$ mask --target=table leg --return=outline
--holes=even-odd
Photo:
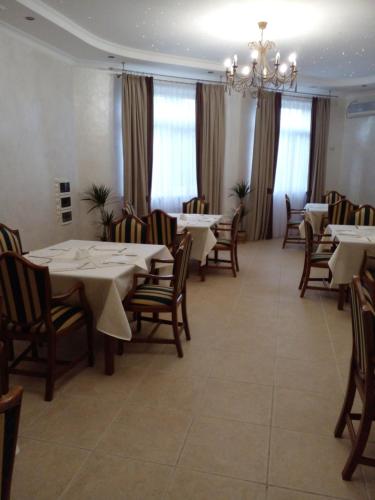
[[[105,374],[108,375],[113,375],[114,371],[114,340],[111,336],[107,335],[104,335],[105,351]]]
[[[340,284],[339,287],[338,307],[338,310],[343,310],[344,306],[346,291],[346,289],[347,285],[344,285]]]

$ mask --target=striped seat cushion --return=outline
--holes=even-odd
[[[84,318],[85,312],[79,307],[75,307],[63,304],[61,304],[51,308],[52,322],[56,332],[59,333],[75,324],[80,320]],[[46,332],[46,326],[44,322],[40,322],[30,327],[30,332],[34,334],[42,334]],[[14,323],[7,323],[7,331],[16,331],[19,329],[19,325]]]
[[[311,261],[314,262],[323,261],[327,261],[331,258],[332,254],[327,252],[325,253],[315,253],[311,255]]]
[[[231,245],[232,242],[231,239],[223,238],[218,238],[217,240],[217,244],[225,245],[227,246]]]
[[[172,304],[173,296],[173,287],[168,287],[150,284],[143,284],[138,286],[131,300],[131,305],[150,306],[169,306]]]
[[[21,255],[22,253],[20,241],[16,234],[4,226],[0,228],[0,251],[4,252],[8,251],[12,251],[16,253]]]

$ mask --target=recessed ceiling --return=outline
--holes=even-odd
[[[110,61],[111,67],[124,61],[130,64],[151,64],[155,67],[205,71],[214,71],[215,76],[223,74],[223,60],[237,52],[240,63],[247,64],[249,60],[248,42],[259,38],[258,21],[265,20],[269,23],[265,34],[267,38],[275,41],[283,59],[292,51],[297,52],[299,73],[302,81],[323,87],[356,86],[375,83],[375,17],[374,0],[265,0],[229,1],[217,0],[165,0],[161,2],[142,0],[133,1],[127,0],[0,0],[0,20],[27,33],[81,61],[100,61],[108,65],[108,54],[116,57]],[[34,16],[36,21],[26,22],[25,16]]]

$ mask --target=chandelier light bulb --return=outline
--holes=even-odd
[[[287,69],[287,65],[284,63],[280,65],[279,67],[279,71],[283,76],[286,73]]]
[[[280,63],[280,52],[277,52],[275,59],[275,63],[278,64]]]
[[[232,66],[232,63],[230,58],[226,58],[228,59],[225,59],[224,63],[224,67],[228,69]]]
[[[241,73],[245,76],[248,76],[250,73],[250,67],[248,66],[244,66],[242,69]]]
[[[238,57],[236,53],[233,58],[233,63],[236,67],[238,63]]]
[[[297,57],[295,52],[294,52],[289,55],[289,62],[294,65],[296,65],[296,59]]]
[[[251,59],[252,57],[253,62],[256,62],[258,58],[259,54],[258,50],[253,50],[251,54]]]

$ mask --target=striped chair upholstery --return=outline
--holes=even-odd
[[[57,339],[69,333],[73,333],[86,325],[88,338],[88,351],[84,354],[89,357],[89,364],[92,364],[92,314],[85,299],[83,285],[78,284],[68,293],[62,296],[67,299],[75,292],[79,292],[80,306],[74,306],[54,300],[51,294],[51,287],[48,267],[37,266],[13,252],[5,252],[0,255],[0,314],[3,319],[0,325],[0,338],[6,343],[13,340],[29,341],[35,350],[37,343],[44,341],[48,344],[48,357],[52,356],[49,362],[46,374],[46,387],[45,400],[52,400],[55,379],[73,366],[74,362],[65,366],[57,374],[55,354]],[[35,361],[35,358],[26,358],[30,348],[29,346],[14,364],[13,369],[15,373],[31,374],[31,370],[16,369],[19,363],[25,360]],[[81,354],[79,361],[83,360]]]
[[[5,252],[9,251],[14,252],[22,256],[22,247],[20,238],[18,230],[14,230],[8,227],[3,224],[0,224],[0,252]]]
[[[138,285],[138,275],[134,276],[133,288],[129,293],[124,302],[125,309],[136,314],[138,319],[139,329],[142,320],[155,322],[159,325],[164,324],[172,325],[173,329],[174,340],[158,338],[154,337],[155,328],[147,339],[134,337],[132,341],[139,342],[175,343],[179,357],[183,357],[183,353],[181,343],[179,336],[182,329],[184,329],[187,340],[190,340],[190,333],[187,319],[186,296],[186,283],[192,243],[191,234],[185,232],[175,255],[172,276],[161,276],[140,274],[139,277],[153,280],[152,283],[148,281]],[[165,313],[167,312],[172,314],[172,320],[164,319],[159,319],[159,313]],[[178,308],[181,303],[182,307],[182,322],[177,322]],[[153,313],[152,317],[148,316],[142,316],[142,313]],[[161,280],[167,284],[160,285]]]
[[[364,226],[375,226],[375,208],[370,205],[363,205],[353,212],[351,216],[351,223],[355,225]]]
[[[375,315],[374,306],[371,295],[362,285],[359,277],[354,277],[351,286],[352,338],[352,353],[346,394],[342,408],[335,430],[335,437],[341,437],[346,426],[348,427],[352,447],[342,472],[342,479],[350,480],[358,464],[375,466],[375,459],[364,455],[364,453],[374,417],[375,397],[375,344],[374,337]],[[357,390],[362,402],[362,407],[359,413],[356,407],[355,413],[351,413]],[[360,420],[360,425],[354,429],[353,420]]]
[[[149,234],[148,238],[150,243],[153,244],[165,245],[169,248],[173,248],[174,243],[177,231],[177,219],[170,216],[162,210],[157,209],[141,219],[149,226]]]
[[[183,203],[183,213],[190,214],[208,214],[209,210],[209,202],[205,201],[205,197],[197,198],[199,197],[194,197],[188,201]]]
[[[322,203],[333,204],[343,199],[345,199],[346,196],[339,193],[339,192],[332,190],[333,191],[329,191],[322,196]]]
[[[328,224],[337,224],[346,225],[350,224],[351,218],[351,214],[359,207],[346,199],[343,199],[333,204],[330,204],[328,208]]]
[[[126,216],[128,215],[137,216],[136,211],[132,203],[128,201],[124,201],[124,205],[122,209],[123,215]]]
[[[147,225],[135,216],[131,215],[128,215],[123,218],[117,221],[112,224],[110,229],[111,241],[122,243],[136,243],[145,244],[147,241]]]

